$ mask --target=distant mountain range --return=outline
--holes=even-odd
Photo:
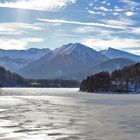
[[[22,50],[4,50],[0,49],[0,66],[2,66],[9,70],[13,71],[14,72],[15,72],[24,67],[30,63],[43,56],[47,53],[51,51],[51,50],[47,48],[46,49],[42,49],[30,48],[32,49]]]
[[[107,71],[111,72],[115,70],[135,63],[140,61],[140,56],[136,55],[123,51],[112,48],[110,48],[106,50],[97,51],[93,49],[79,43],[70,43],[54,50],[53,51],[49,49],[34,49],[34,48],[26,50],[0,50],[0,65],[18,73],[26,78],[37,79],[68,79],[81,80],[87,76],[90,75],[94,74],[100,71]]]
[[[58,78],[64,75],[68,75],[72,73],[78,72],[82,70],[84,70],[90,67],[100,63],[109,59],[107,57],[101,53],[94,50],[81,44],[77,43],[76,44],[72,44],[64,45],[63,47],[55,49],[54,51],[49,53],[37,60],[32,63],[31,63],[19,71],[21,75],[22,75],[27,78],[44,78],[42,79],[47,78],[52,79]]]

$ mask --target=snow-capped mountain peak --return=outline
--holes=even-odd
[[[87,47],[79,43],[70,43],[66,45],[64,45],[60,48],[55,49],[54,53],[68,54],[69,54],[75,51],[81,51],[79,50],[87,49]]]
[[[95,56],[101,57],[101,56],[105,58],[105,56],[93,49],[82,44],[78,43],[70,43],[66,45],[64,45],[60,48],[55,49],[54,52],[55,55],[59,54],[60,55],[68,55],[72,54],[73,55],[77,55],[77,57],[80,56],[78,57],[83,57],[87,56],[95,59]]]
[[[55,49],[54,51],[42,57],[36,61],[35,61],[20,71],[22,75],[28,78],[34,78],[32,77],[41,78],[56,78],[56,77],[69,74],[73,72],[73,73],[89,67],[100,63],[109,59],[107,57],[101,53],[96,51],[93,49],[79,43],[69,43],[71,44],[64,45],[60,48]],[[40,68],[43,67],[42,71],[40,73]],[[32,72],[35,71],[34,73]]]

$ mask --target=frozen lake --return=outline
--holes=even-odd
[[[84,93],[78,92],[78,89],[38,89],[40,88],[32,89],[18,89],[2,89],[0,92],[0,140],[140,140],[140,95],[107,95]]]

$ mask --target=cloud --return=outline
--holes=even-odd
[[[103,15],[103,16],[107,14],[108,12],[112,12],[113,10],[113,9],[102,6],[98,7],[89,8],[88,11],[89,14],[98,15]]]
[[[140,4],[134,0],[121,0],[121,2],[123,2],[129,6],[133,7],[140,6]]]
[[[139,34],[140,36],[140,27],[136,27],[138,28],[134,28],[128,32],[130,32],[135,34]]]
[[[129,19],[124,18],[121,18],[117,19],[113,19],[109,20],[111,19],[104,19],[99,21],[102,21],[105,25],[105,23],[113,26],[117,26],[121,27],[121,26],[125,28],[129,26],[134,26],[136,23],[136,21]]]
[[[101,7],[96,8],[96,10],[107,11],[108,11],[112,10],[105,7],[101,6]]]
[[[97,12],[89,10],[88,11],[89,13],[93,15],[106,15],[106,13],[102,12]]]
[[[115,17],[124,17],[124,15],[127,17],[133,16],[137,10],[138,8],[139,5],[140,7],[140,3],[139,3],[134,0],[119,0],[115,2],[115,5],[114,4],[114,2],[109,3],[106,1],[100,0],[103,2],[100,2],[100,5],[98,1],[96,1],[93,3],[91,3],[87,9],[88,9],[88,13],[91,14],[96,15],[100,15],[104,16],[106,15]],[[115,6],[110,6],[113,5]]]
[[[138,7],[139,9],[140,3],[135,1],[136,0],[119,0],[125,4],[125,8],[124,6],[125,9],[124,14],[128,17],[135,15],[137,12]]]
[[[82,34],[94,32],[98,30],[98,28],[89,26],[85,26],[83,27],[79,27],[75,29],[74,28],[74,32],[79,33],[84,33]]]
[[[11,49],[22,50],[26,48],[30,43],[39,43],[44,41],[44,39],[40,38],[24,38],[20,39],[8,38],[3,37],[1,38],[0,39],[0,48],[3,49],[7,50]]]
[[[89,26],[104,27],[110,28],[121,29],[125,29],[125,27],[121,26],[111,25],[104,23],[100,23],[90,22],[86,22],[72,21],[67,20],[55,19],[39,19],[37,20],[51,23],[56,23],[69,24],[82,25],[86,26],[84,25]]]
[[[140,40],[135,39],[131,39],[115,38],[111,38],[107,40],[106,38],[106,40],[102,39],[100,39],[86,38],[88,39],[84,39],[80,42],[88,46],[90,46],[94,48],[95,49],[99,49],[97,50],[103,49],[107,49],[105,48],[111,47],[120,49],[129,50],[132,52],[133,52],[133,48],[137,47],[138,49],[140,42]],[[139,50],[140,52],[140,49]]]
[[[113,16],[114,15],[116,16],[120,14],[116,12],[113,12]]]
[[[127,33],[127,36],[126,37],[122,37],[125,38],[127,37],[128,39],[128,34],[135,35],[136,38],[139,34],[140,36],[140,28],[138,27],[134,28],[134,27],[129,28],[125,30],[116,30],[118,31],[114,30],[111,30],[107,28],[98,27],[86,26],[80,26],[82,27],[77,27],[73,29],[73,32],[81,35],[85,34],[83,35],[85,36],[94,35],[94,37],[98,38],[102,38],[107,39],[113,37],[111,38],[116,37],[121,37],[122,35],[126,35]],[[132,39],[132,36],[131,37]]]
[[[11,2],[7,1],[3,2],[0,2],[0,7],[16,8],[25,9],[35,10],[48,11],[56,10],[66,6],[68,4],[70,4],[76,2],[76,0],[19,0],[21,1],[17,0],[15,2]]]
[[[121,12],[125,10],[125,9],[120,8],[117,6],[115,6],[113,11],[116,12]]]
[[[108,30],[103,28],[97,27],[87,26],[83,26],[85,27],[78,27],[73,30],[75,32],[81,34],[90,34],[88,33],[98,34],[95,36],[99,35],[100,36],[109,37],[111,33],[115,33],[114,32],[113,30]]]
[[[76,35],[78,34],[74,35],[76,34],[65,34],[57,33],[53,35],[55,35],[55,36],[68,37],[80,37],[82,35]]]
[[[133,16],[135,14],[132,12],[126,12],[125,15],[128,16]]]
[[[29,43],[39,43],[44,41],[44,39],[42,38],[22,38],[24,39],[20,39]]]
[[[31,24],[32,23],[26,23],[14,22],[10,22],[8,23],[0,23],[0,34],[11,35],[19,35],[25,32],[25,30],[36,30],[34,31],[38,30],[42,30],[43,28],[42,29],[41,25],[35,23]]]
[[[91,14],[97,14],[95,11],[89,10],[87,11]]]

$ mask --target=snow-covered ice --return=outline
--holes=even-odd
[[[121,95],[117,94],[113,95],[109,94],[96,94],[84,93],[78,92],[78,89],[56,89],[43,89],[39,88],[19,89],[14,88],[14,89],[8,88],[10,89],[2,89],[0,95],[0,140],[64,140],[139,140],[140,138],[140,94],[128,95],[127,94]]]

